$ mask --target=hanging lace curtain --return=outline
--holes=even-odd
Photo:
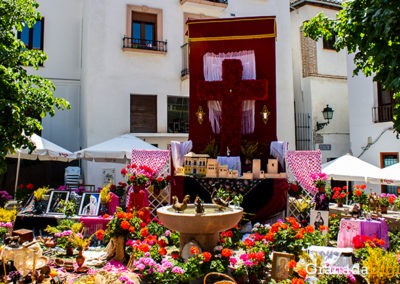
[[[211,53],[207,53],[203,56],[204,70],[204,76],[206,81],[218,81],[222,80],[222,61],[226,59],[237,59],[241,60],[243,68],[242,79],[247,80],[256,79],[256,75],[255,56],[254,51],[239,51],[241,52],[221,53],[217,54]],[[250,134],[254,132],[254,126],[255,100],[243,100],[242,107],[242,134]],[[214,133],[219,134],[220,132],[221,110],[221,101],[210,100],[212,101],[208,101],[209,115],[209,119]]]

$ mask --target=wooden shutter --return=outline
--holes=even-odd
[[[130,106],[130,132],[137,133],[157,133],[157,95],[131,95]]]

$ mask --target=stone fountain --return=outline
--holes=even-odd
[[[196,213],[195,204],[188,204],[186,209],[181,212],[176,212],[171,205],[162,207],[157,210],[158,219],[169,229],[174,230],[180,233],[180,248],[181,252],[186,243],[195,240],[200,245],[203,250],[212,251],[219,241],[219,233],[234,227],[240,220],[243,214],[243,208],[232,206],[222,208],[214,204],[203,204],[204,209],[204,213]]]

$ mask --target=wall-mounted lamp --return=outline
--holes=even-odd
[[[264,105],[262,111],[261,110],[260,114],[262,117],[263,123],[266,124],[267,124],[270,114],[270,112],[267,107],[268,106]]]
[[[322,129],[327,125],[328,125],[330,120],[332,119],[334,110],[328,105],[323,109],[322,113],[325,120],[328,122],[322,123],[317,122],[316,127],[317,128],[316,131],[318,131]]]

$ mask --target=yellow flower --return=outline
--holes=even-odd
[[[52,269],[50,272],[50,275],[52,278],[56,276],[58,273],[57,271]]]

